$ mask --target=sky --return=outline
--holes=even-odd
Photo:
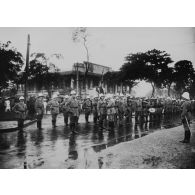
[[[129,27],[89,27],[87,30],[89,35],[87,39],[87,43],[89,50],[90,62],[112,67],[113,70],[118,70],[124,62],[124,58],[130,53],[140,52],[144,52],[151,49],[156,49],[163,50],[170,54],[173,61],[175,62],[181,60],[190,60],[195,67],[195,28],[183,27],[178,28],[174,27],[175,28],[153,27],[152,28],[146,27],[139,28]],[[62,71],[71,70],[72,65],[76,62],[83,62],[86,58],[86,53],[82,43],[75,43],[72,39],[72,34],[75,28],[71,27],[63,27],[55,28],[57,27],[43,28],[28,28],[24,27],[6,28],[0,27],[0,42],[11,41],[13,46],[20,52],[22,53],[25,59],[26,54],[27,40],[27,34],[30,34],[31,44],[30,52],[32,53],[36,52],[45,53],[48,57],[55,53],[59,53],[63,55],[63,59],[57,60],[52,59]]]

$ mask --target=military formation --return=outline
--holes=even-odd
[[[92,115],[94,125],[98,125],[100,130],[105,129],[112,130],[116,125],[121,126],[125,124],[131,124],[133,118],[136,123],[141,123],[154,122],[161,121],[162,117],[177,114],[181,114],[181,118],[184,126],[186,139],[182,140],[187,143],[189,139],[189,132],[190,118],[188,113],[195,109],[195,101],[189,99],[189,93],[184,93],[181,99],[155,97],[151,98],[139,97],[134,97],[128,94],[98,94],[93,97],[88,96],[84,99],[77,95],[75,91],[71,91],[70,95],[62,96],[58,94],[54,94],[52,98],[48,101],[47,106],[50,111],[51,115],[51,124],[54,129],[57,125],[57,119],[59,114],[63,112],[64,120],[64,125],[70,127],[72,133],[77,133],[76,128],[78,124],[79,118],[81,114],[85,114],[85,122],[89,124],[89,116]],[[44,94],[39,94],[35,101],[34,105],[37,121],[37,128],[42,130],[42,121],[44,114],[44,100],[43,102]],[[13,107],[13,111],[17,113],[18,121],[18,126],[21,130],[23,127],[25,118],[25,114],[28,110],[23,97],[20,97],[19,102]]]

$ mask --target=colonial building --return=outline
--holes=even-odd
[[[122,85],[122,84],[118,85],[114,83],[108,84],[106,80],[104,78],[104,74],[108,72],[112,72],[112,69],[110,67],[92,63],[82,62],[84,63],[75,63],[72,67],[70,71],[66,71],[58,72],[57,80],[58,81],[53,84],[52,83],[49,90],[53,93],[57,91],[63,94],[69,94],[71,90],[75,90],[78,94],[82,96],[85,92],[90,95],[96,88],[101,87],[103,88],[105,93],[122,93],[122,91],[127,90],[128,90],[128,87]],[[48,93],[48,89],[44,85],[40,86],[41,85],[35,81],[37,80],[33,81],[29,81],[28,85],[28,89],[29,93],[27,94],[34,94],[40,92],[42,92],[46,94]],[[24,86],[20,84],[19,89],[20,93],[24,90]],[[86,71],[86,67],[87,69],[87,74]]]

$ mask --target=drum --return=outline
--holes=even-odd
[[[155,113],[156,109],[154,108],[149,108],[149,112],[151,113]]]

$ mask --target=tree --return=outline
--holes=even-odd
[[[54,64],[50,62],[50,58],[48,57],[43,53],[35,53],[31,54],[31,59],[29,65],[29,78],[30,80],[39,84],[38,87],[39,91],[43,86],[45,86],[49,94],[50,96],[51,94],[51,86],[54,84],[58,83],[58,76],[59,68],[56,67],[55,64]],[[52,57],[56,55],[58,55],[57,59],[59,59],[59,58],[60,54],[53,54]],[[61,59],[62,57],[62,56],[60,57]]]
[[[169,80],[172,69],[167,66],[174,61],[171,60],[169,53],[168,55],[165,51],[163,51],[162,51],[154,49],[148,51],[144,53],[143,52],[139,52],[134,54],[129,54],[125,59],[126,61],[120,70],[121,70],[124,79],[127,80],[133,81],[134,80],[144,80],[151,83],[152,89],[153,87],[152,96],[153,96],[155,92],[155,88],[159,88],[164,86],[171,81]]]
[[[86,94],[87,88],[87,84],[86,86],[87,81],[87,77],[89,69],[89,50],[87,44],[88,37],[89,35],[87,31],[87,28],[85,27],[78,27],[80,28],[76,28],[73,32],[72,36],[72,40],[75,42],[81,42],[83,45],[86,52],[86,60],[88,61],[84,62],[85,71],[84,78],[85,92]]]
[[[153,96],[155,92],[155,88],[160,88],[169,86],[168,87],[168,93],[170,93],[170,87],[172,82],[172,76],[173,70],[171,67],[167,66],[173,62],[169,54],[168,54],[164,51],[154,49],[146,52],[146,59],[145,78],[146,80],[151,83],[153,89],[152,96]]]
[[[181,95],[185,90],[189,90],[189,89],[193,82],[194,76],[194,69],[191,61],[186,60],[182,60],[177,62],[176,62],[174,66],[174,71],[175,69],[174,76],[174,81],[176,85],[175,86],[175,90]]]
[[[19,52],[13,47],[11,47],[11,42],[9,41],[6,43],[0,43],[0,91],[1,91],[9,86],[9,82],[13,82],[17,80],[18,78],[18,74],[21,70],[22,67],[24,63],[22,54]]]

